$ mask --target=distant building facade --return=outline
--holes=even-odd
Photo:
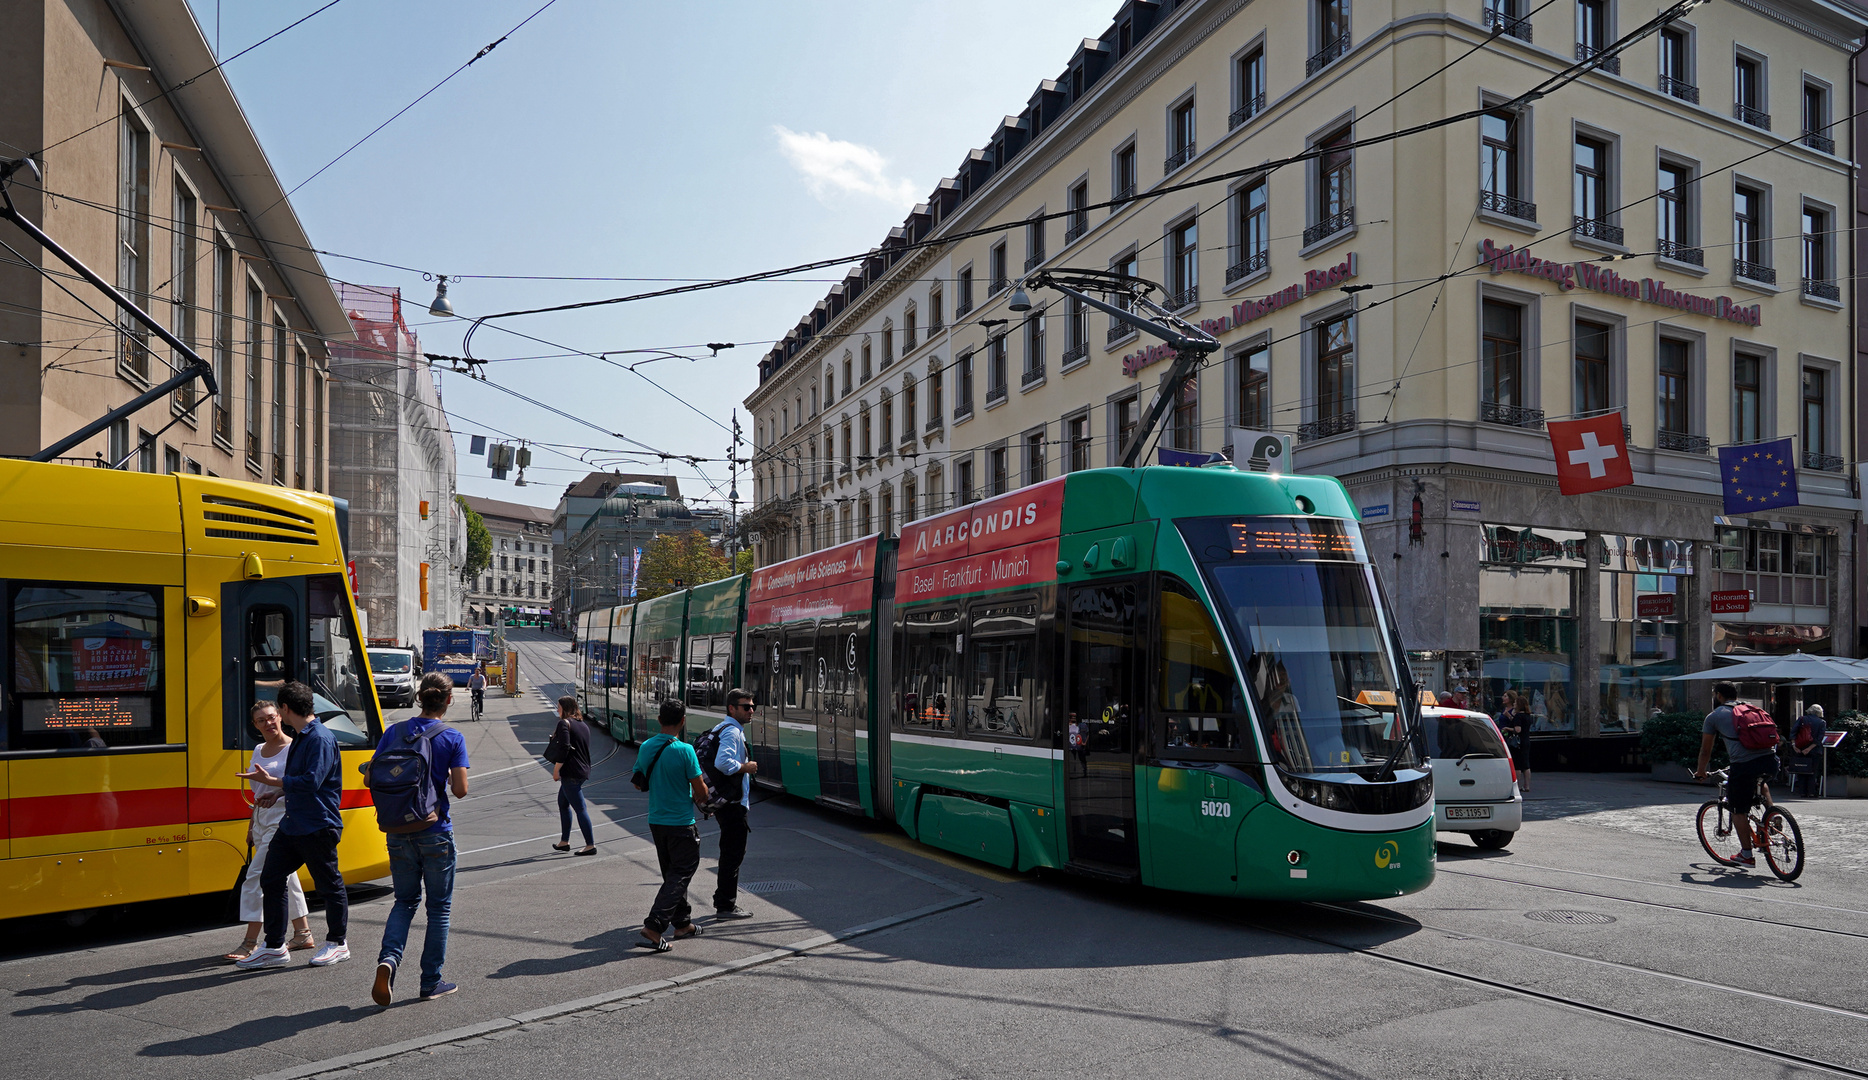
[[[552,540],[553,510],[467,495],[463,498],[469,507],[480,514],[492,538],[491,564],[468,582],[464,621],[467,626],[495,625],[503,608],[519,608],[522,614],[542,616],[548,620],[554,615],[552,594],[554,547]]]
[[[625,603],[630,598],[638,551],[644,551],[655,536],[665,533],[698,531],[716,539],[724,533],[725,515],[717,510],[693,510],[681,499],[677,477],[642,474],[594,473],[567,488],[553,515],[553,535],[561,538],[554,590],[554,608],[561,626],[587,608]]]

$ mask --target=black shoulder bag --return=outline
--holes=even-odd
[[[639,765],[631,777],[632,786],[639,791],[648,791],[650,784],[650,777],[660,756],[675,740],[671,739],[668,743],[664,743],[650,758],[646,768]]]

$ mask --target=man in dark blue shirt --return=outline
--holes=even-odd
[[[276,779],[257,767],[237,775],[242,779],[280,786],[288,802],[285,815],[269,849],[260,876],[266,941],[235,966],[249,970],[287,965],[290,957],[284,947],[286,924],[285,881],[302,866],[307,867],[316,888],[325,901],[328,929],[327,940],[310,959],[313,966],[327,966],[350,959],[346,941],[348,910],[346,887],[338,867],[337,848],[343,826],[340,810],[342,783],[340,755],[333,735],[316,719],[313,693],[306,684],[290,680],[279,689],[277,703],[281,717],[295,733],[282,776]]]

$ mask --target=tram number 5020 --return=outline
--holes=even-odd
[[[1228,802],[1212,800],[1201,800],[1201,815],[1209,817],[1228,818],[1232,817],[1232,805]]]

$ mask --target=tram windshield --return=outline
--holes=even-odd
[[[1397,767],[1419,767],[1418,755],[1407,733],[1396,660],[1382,616],[1373,573],[1353,525],[1334,518],[1208,518],[1178,522],[1192,554],[1203,565],[1240,655],[1240,668],[1276,764],[1288,772],[1304,774],[1356,774],[1371,780],[1392,756]]]

